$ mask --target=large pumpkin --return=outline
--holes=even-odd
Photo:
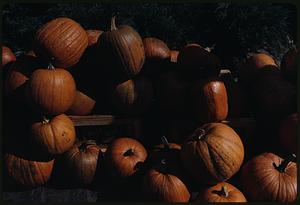
[[[208,123],[210,124],[205,124],[201,127],[196,129],[193,134],[188,137],[182,146],[181,155],[181,160],[187,172],[198,182],[204,184],[214,184],[218,182],[222,182],[227,180],[239,170],[242,164],[244,157],[244,148],[241,139],[231,127],[221,123]]]
[[[256,201],[266,201],[270,202],[274,201],[281,202],[295,202],[297,195],[297,168],[296,163],[290,161],[295,158],[292,156],[284,159],[272,153],[264,153],[252,159],[243,166],[241,175],[242,185],[244,192],[249,200]]]
[[[282,120],[279,131],[279,135],[280,143],[285,150],[291,153],[297,153],[297,136],[298,118],[298,114],[296,113],[294,113],[287,116]]]
[[[139,170],[141,166],[147,158],[147,151],[141,143],[134,139],[122,137],[112,141],[105,154],[105,161],[108,169],[111,175],[120,179],[125,179],[135,174]]]
[[[2,67],[3,67],[9,63],[16,61],[16,58],[14,54],[11,50],[11,49],[5,46],[2,46]]]
[[[20,156],[10,153],[8,153],[4,155],[4,164],[7,170],[8,175],[16,182],[27,187],[35,187],[43,185],[50,179],[54,163],[54,160],[41,161],[37,161],[30,159],[24,158]]]
[[[84,51],[88,45],[88,37],[85,30],[81,27],[78,23],[71,19],[62,17],[64,18],[57,18],[48,22],[41,27],[37,32],[33,44],[33,49],[36,55],[41,58],[48,62],[54,57],[53,65],[57,67],[68,68],[76,64],[79,60]]]
[[[242,192],[232,185],[228,183],[224,182],[222,182],[215,185],[206,189],[200,193],[196,201],[199,202],[207,202],[211,203],[222,202],[247,202],[246,198],[245,197]]]
[[[74,144],[74,146],[65,153],[64,152],[63,158],[63,162],[65,170],[68,174],[72,180],[80,184],[86,185],[92,183],[95,177],[98,165],[98,163],[102,153],[99,146],[97,145],[95,141],[91,140],[83,140],[85,141],[80,141]]]
[[[173,143],[168,143],[165,137],[162,136],[163,144],[157,145],[152,152],[149,159],[150,169],[146,173],[144,177],[143,188],[145,195],[146,199],[157,201],[172,202],[189,202],[190,194],[186,186],[183,181],[183,174],[182,170],[180,166],[180,160],[179,156],[181,148],[181,146],[177,144]]]
[[[43,122],[37,122],[32,124],[31,129],[31,136],[34,143],[42,150],[46,153],[54,155],[61,154],[70,149],[74,143],[76,139],[76,135],[74,125],[70,118],[65,115],[66,114],[62,114],[52,118],[51,120],[44,118]]]
[[[296,48],[292,48],[284,55],[282,61],[281,60],[281,65],[280,67],[281,71],[285,77],[287,79],[296,86],[297,86],[297,58],[298,52]]]
[[[33,72],[30,78],[27,88],[28,97],[30,102],[40,110],[44,113],[50,115],[56,115],[61,114],[67,111],[71,106],[74,101],[76,94],[76,87],[75,82],[71,74],[67,70],[59,68],[54,68],[50,63],[48,69],[38,69]]]
[[[194,94],[193,105],[195,116],[199,121],[204,122],[218,122],[226,119],[228,112],[228,103],[226,87],[222,81],[215,79],[205,79],[207,80],[200,81],[195,83]]]
[[[96,44],[100,35],[104,32],[100,30],[86,30],[86,31],[88,38],[88,46],[91,46]]]
[[[103,32],[98,40],[97,44],[99,48],[99,57],[101,57],[106,68],[112,79],[116,83],[120,83],[128,80],[140,72],[145,60],[145,53],[143,44],[142,40],[140,36],[132,27],[128,26],[122,26],[116,27],[115,22],[115,17],[112,17],[111,23],[111,27],[110,31]]]
[[[82,92],[77,90],[76,93],[75,99],[70,108],[68,111],[68,114],[73,115],[87,115],[91,113],[96,103],[96,101]]]
[[[214,55],[206,50],[201,46],[198,44],[188,44],[180,50],[177,59],[177,61],[184,75],[185,75],[189,78],[196,79],[200,79],[204,77],[218,76],[220,69],[219,61],[217,59]]]

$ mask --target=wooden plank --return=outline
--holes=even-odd
[[[76,126],[96,126],[118,124],[129,124],[129,125],[138,119],[132,118],[122,118],[111,115],[97,115],[79,116],[74,116],[70,115],[68,116],[73,122],[75,127]]]
[[[226,124],[231,127],[252,127],[254,126],[256,121],[255,120],[254,118],[232,118],[234,119],[223,120],[222,123]]]

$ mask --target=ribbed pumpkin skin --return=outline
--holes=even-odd
[[[96,101],[90,97],[84,94],[84,93],[77,90],[76,93],[75,99],[71,107],[68,111],[68,114],[75,115],[86,115],[90,114],[94,107],[96,103]]]
[[[248,202],[242,192],[232,185],[228,183],[224,182],[220,182],[222,183],[218,183],[218,184],[208,188],[202,192],[196,201],[199,202],[212,202],[210,203],[219,202]],[[228,195],[222,195],[221,193],[222,187],[224,188]]]
[[[96,44],[100,35],[104,32],[100,30],[86,30],[86,31],[88,38],[88,46],[91,46]]]
[[[27,90],[30,103],[31,103],[46,114],[52,115],[56,115],[61,114],[67,111],[71,106],[74,101],[76,94],[76,87],[75,82],[72,76],[69,72],[64,69],[57,68],[55,69],[39,69],[33,72],[28,85]]]
[[[297,136],[298,118],[298,114],[296,113],[292,113],[294,114],[289,115],[283,119],[280,126],[279,133],[280,144],[282,145],[285,150],[291,153],[297,153]]]
[[[75,142],[76,136],[74,125],[72,121],[64,113],[53,118],[49,121],[43,120],[45,121],[33,123],[31,127],[31,136],[33,140],[45,153],[54,155],[61,154],[70,149]]]
[[[50,178],[52,172],[54,161],[54,160],[42,162],[43,161],[32,161],[16,156],[12,154],[5,154],[4,158],[4,162],[8,172],[8,175],[15,181],[27,187],[35,187],[40,186],[46,183]]]
[[[228,101],[226,88],[223,82],[216,79],[207,79],[209,80],[200,81],[195,84],[194,97],[195,95],[194,104],[194,109],[196,116],[195,116],[199,121],[204,122],[218,122],[226,119],[228,112]]]
[[[188,137],[182,146],[181,155],[181,161],[184,167],[190,176],[198,182],[204,184],[213,184],[227,180],[239,170],[244,158],[244,148],[241,139],[233,129],[226,125],[221,123],[209,123],[204,125],[200,128],[196,129],[192,135]]]
[[[99,153],[101,153],[100,147],[95,143],[91,143],[88,141],[81,141],[76,143],[75,142],[74,146],[63,155],[63,160],[66,171],[68,172],[72,179],[73,180],[79,184],[84,184],[84,185],[92,183],[93,180],[96,173],[98,160],[99,156]]]
[[[170,58],[170,50],[166,44],[161,40],[156,38],[150,37],[148,38],[144,38],[143,41],[145,52],[145,56],[147,61],[149,60],[153,61],[162,60]]]
[[[14,54],[11,50],[11,49],[5,46],[2,46],[2,67],[3,67],[7,64],[11,62],[16,61],[16,58]]]
[[[117,28],[113,28],[109,31],[103,32],[98,40],[97,45],[99,49],[99,55],[103,60],[107,70],[112,78],[113,82],[118,83],[124,82],[130,79],[134,76],[139,73],[144,63],[145,59],[145,53],[143,44],[142,40],[140,36],[132,27],[128,26],[120,26]]]
[[[36,34],[33,45],[33,49],[36,55],[41,58],[48,62],[53,58],[55,60],[51,61],[54,66],[64,68],[68,68],[77,63],[88,45],[88,37],[85,30],[76,22],[71,19],[67,18],[56,18],[41,27]]]
[[[274,167],[274,163],[277,167],[283,160],[283,159],[276,155],[272,153],[264,153],[252,159],[243,166],[241,174],[242,185],[244,192],[249,200],[262,202],[265,201],[269,202],[273,201],[282,202],[295,202],[297,195],[297,166],[295,162],[290,162],[286,167],[284,172],[280,172]]]

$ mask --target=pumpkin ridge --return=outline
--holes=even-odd
[[[122,59],[124,59],[125,63],[125,65],[128,64],[130,68],[131,67],[135,67],[135,63],[132,57],[133,57],[132,46],[130,46],[125,42],[129,42],[130,38],[132,39],[130,40],[134,40],[129,36],[129,37],[128,39],[128,35],[120,35],[120,40],[121,38],[120,42],[122,45],[122,47],[126,47],[129,52],[128,51],[128,56],[124,56],[124,53],[121,52],[123,57]],[[133,70],[133,75],[134,73],[135,75],[135,70]],[[130,77],[132,74],[132,73],[130,73]],[[125,67],[127,67],[126,65]]]
[[[47,180],[44,175],[42,169],[41,171],[41,167],[38,165],[40,164],[38,164],[35,162],[34,162],[36,167],[37,167],[38,170],[36,171],[39,171],[43,182],[46,182]]]

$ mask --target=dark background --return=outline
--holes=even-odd
[[[62,16],[66,16],[71,18],[78,22],[86,29],[93,29],[108,30],[111,16],[117,14],[117,24],[127,24],[132,26],[139,32],[142,37],[148,37],[150,36],[159,38],[166,42],[171,49],[179,49],[188,43],[195,42],[205,47],[215,45],[215,52],[223,62],[224,67],[234,67],[238,62],[246,57],[249,52],[267,52],[275,57],[276,61],[280,61],[283,55],[292,45],[296,43],[297,19],[297,9],[295,5],[291,4],[272,4],[268,3],[254,4],[207,3],[206,4],[194,3],[178,3],[174,4],[158,3],[113,4],[105,3],[66,3],[64,4],[10,4],[4,5],[2,13],[3,23],[2,39],[4,44],[12,48],[17,54],[21,52],[30,50],[32,38],[37,30],[41,25],[54,18]]]

